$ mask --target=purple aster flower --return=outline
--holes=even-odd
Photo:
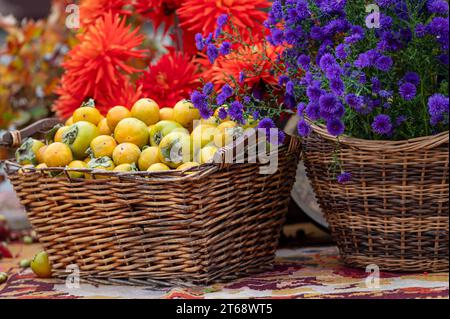
[[[210,96],[213,91],[214,87],[213,83],[209,82],[205,84],[203,88],[203,94]]]
[[[362,106],[363,102],[363,98],[352,93],[351,93],[347,95],[346,94],[345,101],[350,107],[354,109],[358,109]]]
[[[385,135],[391,133],[392,129],[392,126],[391,119],[388,115],[382,114],[378,114],[375,118],[372,124],[372,128],[374,132],[380,135]]]
[[[335,95],[331,93],[327,93],[319,97],[319,105],[322,112],[322,110],[329,113],[333,112],[336,108],[336,106],[337,100]]]
[[[197,91],[193,91],[191,95],[191,100],[194,106],[198,109],[207,108],[208,104],[207,96],[204,94]]]
[[[342,60],[345,60],[348,56],[350,50],[346,45],[341,43],[341,44],[338,45],[335,50],[336,57]]]
[[[251,100],[251,97],[247,95],[243,97],[243,101],[245,105],[250,104]]]
[[[200,116],[204,119],[209,119],[212,115],[213,117],[214,111],[207,106],[205,107],[200,107],[199,110]]]
[[[283,144],[286,138],[286,137],[285,133],[281,130],[278,130],[278,140],[277,138],[278,142],[277,140],[278,145],[279,145]]]
[[[228,15],[226,14],[221,14],[217,19],[217,25],[220,29],[221,28],[227,23],[228,19]]]
[[[392,91],[384,90],[380,90],[379,95],[383,98],[388,99],[392,97],[393,96],[393,92]]]
[[[403,82],[411,83],[412,84],[416,86],[418,86],[420,83],[420,76],[415,72],[407,72],[403,78]]]
[[[382,52],[387,51],[396,51],[402,48],[402,44],[400,40],[399,41],[398,36],[395,36],[392,32],[388,31],[383,31],[380,36],[380,40],[377,45],[377,49]]]
[[[263,118],[258,124],[258,129],[264,129],[265,131],[267,141],[271,142],[270,141],[270,130],[276,128],[276,126],[272,119],[268,118]],[[283,141],[284,139],[284,133],[281,137],[279,133],[280,132],[278,129],[278,143],[280,143],[280,137]]]
[[[228,55],[230,53],[231,49],[231,44],[228,42],[226,41],[221,44],[223,45],[221,45],[219,50],[220,54],[224,55]]]
[[[210,32],[206,38],[205,38],[204,42],[207,46],[208,45],[212,42],[213,36],[212,32],[211,34]]]
[[[317,83],[315,80],[311,85],[307,87],[306,93],[308,97],[311,101],[318,101],[318,100],[322,94],[322,90],[320,87],[320,82]]]
[[[346,0],[342,0],[338,1],[334,0],[321,0],[315,2],[318,3],[319,7],[324,13],[329,14],[340,13],[342,14],[346,5]]]
[[[243,123],[244,122],[243,115],[243,106],[240,102],[236,101],[234,101],[230,106],[228,112],[229,115],[231,119],[239,123]]]
[[[223,105],[226,101],[228,98],[225,94],[221,93],[217,95],[216,102],[219,105]]]
[[[305,70],[309,69],[310,61],[310,57],[307,55],[303,54],[301,55],[300,55],[297,61],[298,64]]]
[[[324,71],[333,66],[336,64],[336,60],[335,59],[331,54],[327,53],[322,56],[319,63],[320,68]]]
[[[307,105],[307,106],[305,110],[306,114],[311,120],[315,121],[320,119],[320,108],[318,104],[311,102]]]
[[[349,183],[352,179],[352,174],[348,172],[340,172],[342,173],[337,176],[337,182],[340,184],[344,184]]]
[[[210,43],[210,44],[207,45],[207,54],[209,61],[213,64],[217,58],[219,53],[218,50],[215,45]]]
[[[392,17],[389,16],[385,14],[381,13],[380,14],[380,28],[386,30],[391,28],[393,20]]]
[[[229,97],[233,94],[233,90],[229,84],[225,84],[222,88],[221,92],[228,98]]]
[[[282,86],[288,82],[290,80],[288,76],[284,75],[280,75],[282,76],[279,76],[278,81],[278,85]]]
[[[197,33],[195,36],[195,40],[196,46],[199,51],[202,51],[205,47],[204,39],[203,38],[201,33]]]
[[[244,70],[243,72],[242,70],[239,74],[239,82],[242,83],[243,83],[246,77]]]
[[[444,119],[443,115],[438,115],[440,116],[435,116],[431,117],[430,122],[430,123],[432,126],[436,126],[440,124],[440,123],[445,120]]]
[[[271,39],[274,45],[277,45],[275,46],[282,44],[282,43],[284,40],[284,34],[282,30],[275,28],[273,29],[271,29]]]
[[[365,38],[365,33],[364,28],[358,25],[355,25],[351,27],[350,32],[351,35],[346,37],[344,40],[344,42],[348,44],[352,44],[356,43],[360,41]]]
[[[281,2],[278,0],[277,0],[273,2],[271,10],[271,13],[276,20],[281,20],[283,17],[283,8]]]
[[[337,118],[342,118],[344,115],[346,111],[346,110],[343,104],[339,100],[337,103],[336,109],[333,113],[333,116]]]
[[[406,101],[410,101],[414,99],[416,95],[416,87],[414,84],[410,83],[404,83],[400,85],[399,89],[399,93],[402,98]]]
[[[376,59],[375,63],[375,67],[380,70],[386,72],[390,70],[393,64],[393,61],[391,57],[390,56],[386,56],[382,55]]]
[[[418,38],[423,38],[426,34],[426,27],[422,24],[417,24],[416,26],[415,33]]]
[[[432,125],[436,125],[437,124],[443,120],[443,115],[449,113],[449,97],[447,97],[441,94],[435,94],[429,98],[428,103],[428,111],[430,115]]]
[[[218,116],[220,120],[223,120],[227,118],[228,114],[226,109],[222,107],[222,108],[219,109]]]
[[[344,83],[340,78],[335,78],[330,81],[330,87],[333,93],[338,96],[342,96],[344,93],[345,88]]]
[[[392,6],[395,2],[397,0],[376,0],[376,2],[379,6],[384,8]]]
[[[361,53],[358,57],[354,64],[357,68],[362,69],[370,66],[370,59],[368,54],[366,53]]]
[[[301,119],[298,123],[297,127],[298,133],[301,137],[307,137],[311,132],[311,128],[309,124],[303,119]]]
[[[449,22],[448,18],[438,17],[434,17],[431,22],[427,25],[426,29],[427,29],[428,33],[437,37],[443,37],[447,36],[448,39],[449,29]]]
[[[343,71],[340,67],[340,66],[336,64],[331,66],[325,72],[326,77],[330,80],[338,78],[342,75]]]
[[[314,78],[313,74],[309,71],[305,73],[304,78],[305,82],[309,85],[313,84]]]
[[[441,14],[443,15],[448,14],[449,10],[449,5],[447,1],[439,0],[429,0],[427,3],[427,8],[429,12],[434,13]]]
[[[297,106],[297,115],[301,117],[302,117],[304,112],[306,108],[306,104],[302,102],[300,102]]]
[[[300,27],[302,26],[299,26],[295,28],[290,28],[286,29],[284,33],[284,37],[287,43],[293,45],[297,44],[297,43],[302,37],[303,29]]]
[[[340,119],[337,118],[327,121],[327,129],[330,134],[334,136],[338,136],[344,133],[345,129],[344,123],[340,120]]]
[[[294,92],[295,85],[294,84],[292,81],[288,81],[286,84],[286,93],[289,95],[293,96],[295,95]]]
[[[261,120],[258,125],[258,128],[263,129],[269,130],[267,129],[269,129],[277,127],[271,118],[265,118]]]

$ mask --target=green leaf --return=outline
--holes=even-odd
[[[51,143],[54,139],[54,137],[59,129],[64,126],[61,124],[56,124],[51,130],[46,133],[45,138],[45,139],[47,143]]]
[[[17,162],[22,165],[26,165],[31,164],[36,166],[37,162],[36,156],[33,151],[32,148],[34,144],[34,140],[31,138],[27,138],[23,143],[16,151],[15,155],[16,159]]]
[[[90,107],[94,108],[96,107],[94,99],[90,98],[90,99],[82,103],[81,107]]]

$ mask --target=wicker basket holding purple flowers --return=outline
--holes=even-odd
[[[448,94],[449,6],[446,0],[378,0],[368,6],[364,0],[346,1],[320,1],[294,0],[290,1],[274,1],[266,26],[270,29],[269,40],[273,46],[284,48],[278,64],[283,65],[286,96],[296,103],[299,117],[298,132],[303,137],[304,159],[308,174],[320,204],[325,213],[345,263],[360,267],[376,264],[383,270],[402,271],[448,271],[448,150],[449,101]],[[300,69],[306,72],[301,80],[293,77]]]

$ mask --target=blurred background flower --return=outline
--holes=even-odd
[[[63,72],[61,65],[63,59],[74,39],[73,33],[65,27],[65,1],[53,1],[49,17],[44,19],[19,21],[11,16],[0,16],[0,29],[3,33],[4,39],[4,44],[0,46],[0,128],[6,128],[12,121],[16,121],[20,125],[49,115],[49,110],[56,97],[54,92],[58,84],[59,78]]]

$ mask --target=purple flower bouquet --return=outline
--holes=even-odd
[[[274,46],[283,48],[281,59],[283,82],[286,96],[297,105],[299,135],[303,136],[303,158],[308,176],[345,263],[358,267],[373,266],[383,270],[400,271],[448,271],[448,172],[449,82],[448,65],[449,35],[448,2],[441,0],[376,0],[370,6],[363,0],[342,1],[328,0],[286,0],[274,2],[266,26],[270,29],[269,42]],[[299,69],[305,71],[302,78],[295,77]]]

